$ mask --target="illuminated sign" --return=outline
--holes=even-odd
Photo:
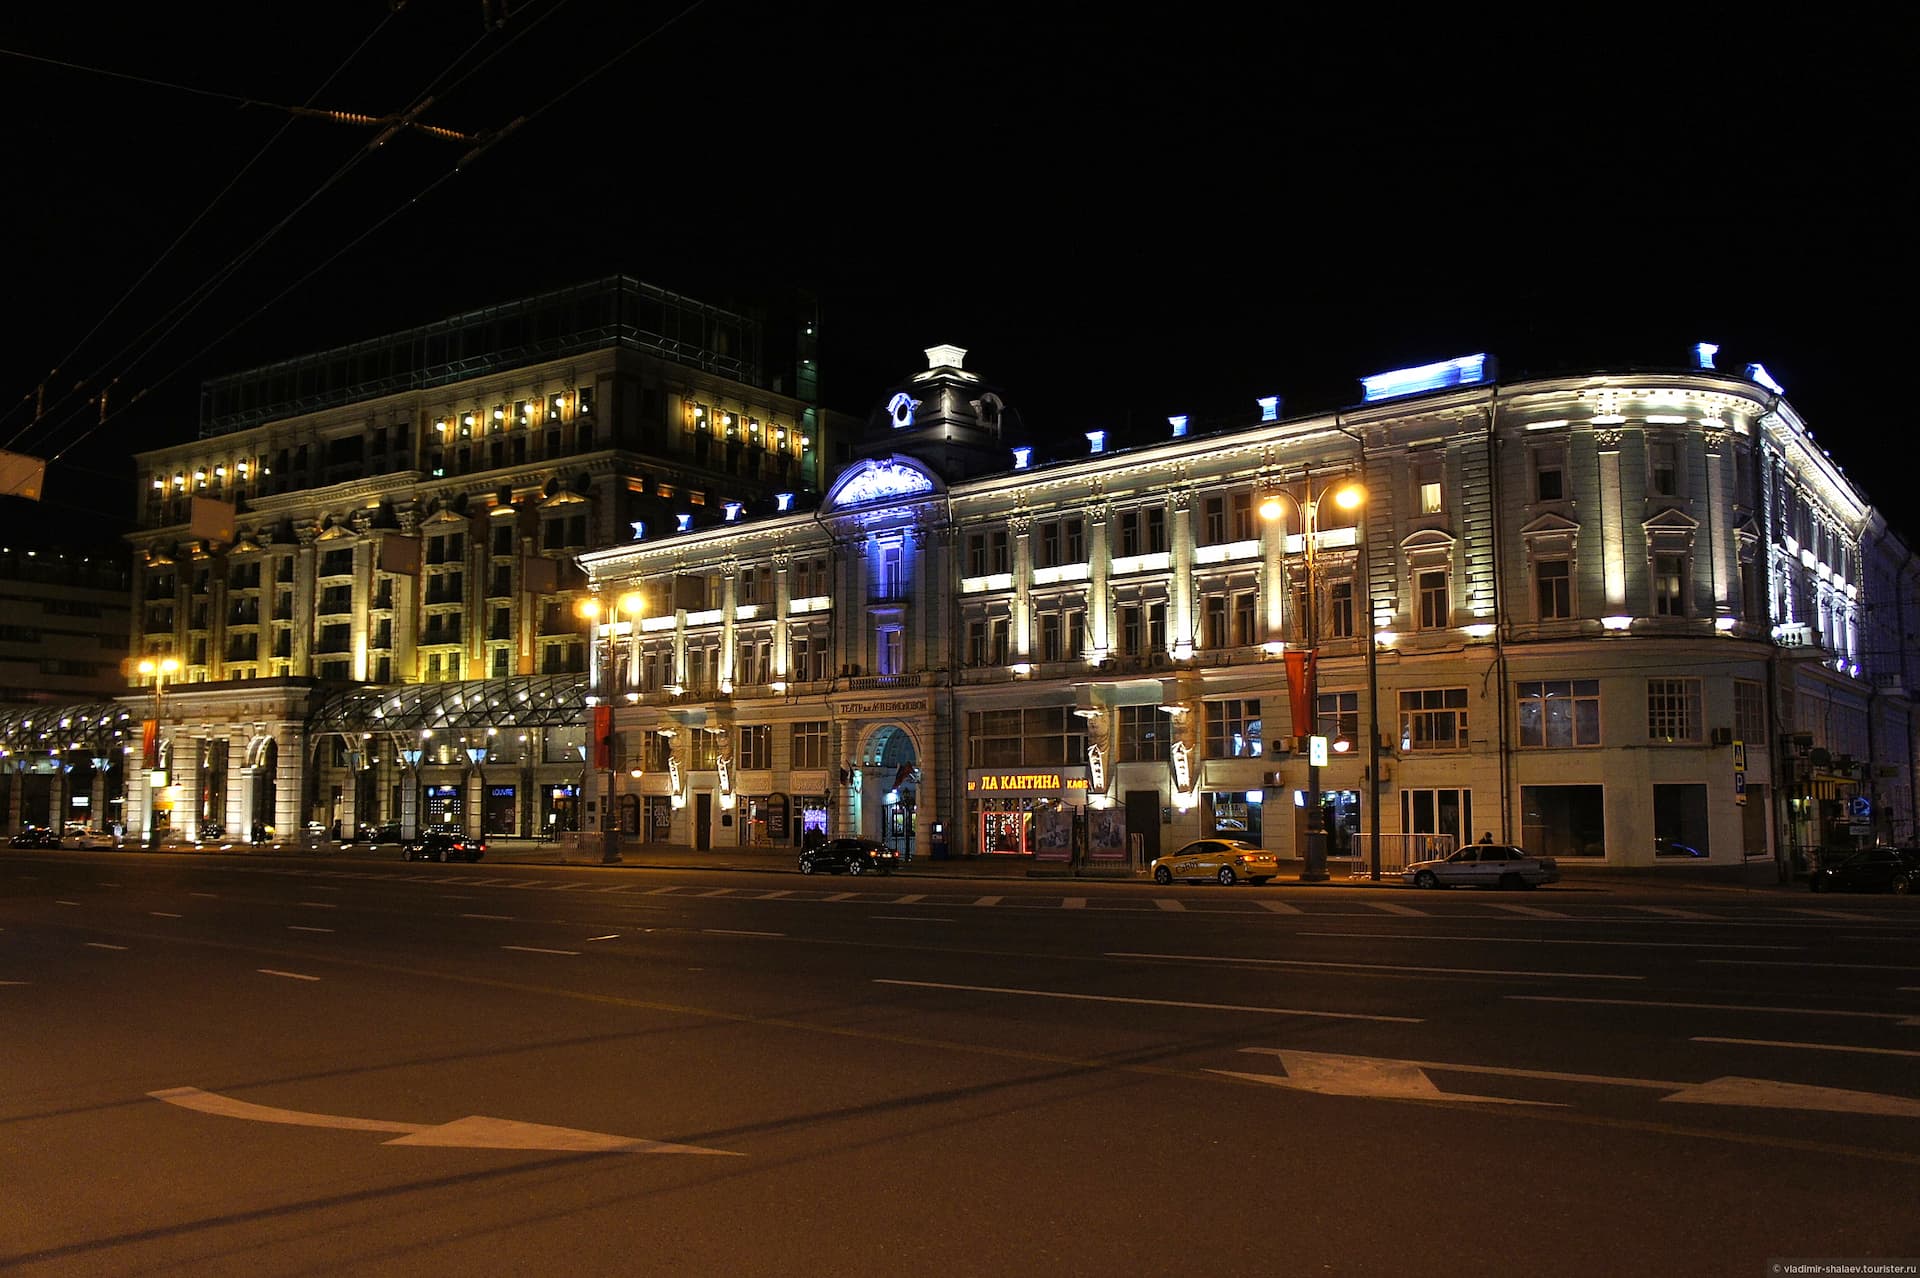
[[[1309,737],[1309,762],[1311,766],[1318,767],[1329,766],[1329,739],[1323,735],[1314,735]]]
[[[670,792],[677,796],[682,792],[682,777],[680,764],[677,758],[670,758],[668,762],[669,782]]]
[[[1088,747],[1089,790],[1098,793],[1105,793],[1106,787],[1105,746],[1096,743]]]
[[[1431,364],[1388,371],[1360,379],[1366,402],[1483,382],[1494,377],[1495,363],[1484,352]]]
[[[1025,773],[1004,772],[1000,773],[984,773],[968,780],[967,787],[969,791],[991,793],[1029,793],[1043,791],[1071,790],[1084,791],[1089,787],[1087,778],[1057,773]]]
[[[732,778],[732,762],[730,754],[722,754],[716,757],[716,768],[718,776],[718,786],[723,795],[730,793],[733,789]]]
[[[1191,760],[1191,748],[1185,741],[1175,741],[1170,748],[1169,756],[1176,790],[1184,793],[1191,790],[1193,783]]]

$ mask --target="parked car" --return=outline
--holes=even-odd
[[[1265,884],[1278,872],[1277,856],[1242,840],[1221,838],[1191,841],[1169,855],[1155,859],[1151,867],[1154,881],[1163,885],[1175,880],[1216,880],[1223,885],[1231,885],[1242,880],[1258,885]]]
[[[26,825],[8,840],[11,846],[29,848],[62,848],[61,836],[49,827],[33,825]]]
[[[1920,891],[1920,848],[1868,848],[1823,865],[1810,874],[1809,883],[1812,891],[1889,891],[1900,894]]]
[[[798,860],[798,872],[809,875],[821,871],[859,875],[868,872],[890,873],[900,862],[899,853],[883,844],[866,838],[844,837],[830,840],[801,852]]]
[[[1560,873],[1553,857],[1534,857],[1518,846],[1481,843],[1461,848],[1445,858],[1416,862],[1407,866],[1403,876],[1407,883],[1422,888],[1457,886],[1483,886],[1505,889],[1518,888],[1531,889],[1541,884],[1559,882]]]
[[[484,857],[487,846],[485,840],[451,830],[431,829],[422,832],[414,842],[403,845],[404,859],[443,862],[454,861],[477,862]]]
[[[398,821],[380,823],[364,822],[357,824],[352,841],[358,843],[400,842],[400,826]]]

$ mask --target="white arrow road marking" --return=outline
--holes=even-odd
[[[1463,1102],[1564,1107],[1553,1103],[1445,1092],[1438,1088],[1416,1063],[1397,1060],[1282,1050],[1276,1052],[1286,1072],[1286,1076],[1218,1070],[1210,1071],[1241,1079],[1323,1094],[1399,1099],[1443,1100]]]
[[[1448,1072],[1631,1087],[1671,1092],[1663,1101],[1757,1108],[1783,1108],[1920,1117],[1920,1099],[1731,1076],[1695,1083],[1438,1062],[1343,1056],[1269,1048],[1242,1048],[1243,1052],[1279,1056],[1288,1071],[1288,1077],[1217,1070],[1211,1072],[1304,1090],[1399,1099],[1479,1100],[1484,1098],[1445,1093],[1427,1094],[1418,1090],[1405,1071],[1441,1070]],[[1296,1082],[1296,1061],[1302,1063]]]
[[[396,1145],[597,1153],[614,1152],[743,1156],[735,1152],[473,1115],[443,1124],[421,1124],[320,1114],[257,1105],[191,1087],[177,1087],[147,1093],[154,1099],[206,1114],[287,1125],[401,1134],[383,1144]]]
[[[1836,1009],[1679,1002],[1541,995],[1506,995],[1507,1000],[1534,1001],[1640,1007],[1654,1007],[1693,1010],[1721,1010],[1741,1012],[1839,1017],[1893,1021],[1900,1026],[1920,1026],[1920,1016],[1896,1012],[1874,1012]]]
[[[1702,1043],[1776,1047],[1783,1048],[1907,1057],[1920,1057],[1920,1051],[1863,1046],[1708,1036],[1695,1036],[1691,1041]]]
[[[79,902],[67,900],[56,899],[55,903],[59,905],[68,906],[78,906]]]
[[[1109,996],[1030,989],[875,978],[875,983],[898,986],[1011,995],[1062,1000],[1244,1012],[1274,1015],[1292,1015],[1334,1019],[1413,1024],[1424,1023],[1421,1018],[1273,1007],[1207,1003],[1119,996]]]

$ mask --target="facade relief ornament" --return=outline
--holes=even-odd
[[[1008,520],[1009,527],[1015,536],[1025,536],[1029,535],[1033,519],[1030,514],[1022,513],[1011,516]]]
[[[1602,452],[1616,452],[1620,450],[1624,433],[1619,427],[1603,427],[1593,429],[1593,435],[1598,449]]]

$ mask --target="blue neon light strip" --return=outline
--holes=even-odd
[[[1485,352],[1432,364],[1389,371],[1361,378],[1365,402],[1484,382],[1493,376],[1494,362]]]

